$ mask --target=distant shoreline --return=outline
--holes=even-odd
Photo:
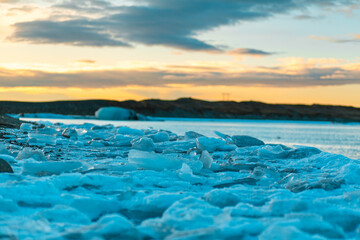
[[[144,115],[155,117],[178,118],[198,118],[227,119],[247,119],[270,120],[286,120],[309,121],[351,122],[360,122],[360,108],[342,106],[320,105],[302,105],[280,104],[269,104],[258,102],[237,102],[229,101],[213,102],[205,101],[189,98],[182,98],[174,101],[152,99],[141,101],[124,101],[98,100],[68,101],[44,102],[26,102],[0,101],[0,114],[44,113],[48,113],[69,115],[92,116],[99,108],[113,106],[131,109]]]

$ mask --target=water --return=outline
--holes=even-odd
[[[356,159],[360,159],[360,124],[343,124],[327,122],[287,121],[257,120],[229,120],[183,119],[168,119],[165,121],[151,121],[147,122],[137,121],[113,121],[87,120],[42,119],[42,121],[59,122],[70,124],[81,124],[86,122],[100,125],[111,124],[115,126],[128,126],[133,128],[142,129],[150,128],[170,130],[175,133],[183,135],[187,131],[194,131],[209,136],[216,136],[213,131],[215,130],[230,135],[249,135],[260,139],[267,143],[278,143],[290,146],[299,145],[312,146],[320,149],[324,151],[344,155],[350,158]],[[38,121],[41,119],[24,119],[27,120]]]

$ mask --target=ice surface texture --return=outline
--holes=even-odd
[[[293,148],[281,145],[268,144],[248,136],[236,136],[217,132],[218,138],[211,138],[192,132],[179,136],[168,131],[151,129],[139,130],[126,127],[98,126],[90,124],[76,125],[34,125],[26,123],[19,130],[11,129],[1,130],[4,137],[0,142],[0,237],[6,239],[360,239],[360,162],[338,155],[322,152],[315,148],[307,147]]]

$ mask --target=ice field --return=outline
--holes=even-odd
[[[215,129],[207,134],[189,131],[181,135],[170,131],[144,128],[140,130],[123,126],[84,124],[23,124],[20,130],[1,129],[0,159],[12,165],[14,173],[0,173],[0,238],[9,239],[360,239],[360,161],[340,155],[323,152],[313,147],[290,147],[279,144],[270,144],[264,139],[232,134]]]
[[[141,129],[153,128],[156,129],[166,129],[179,135],[183,135],[188,131],[195,131],[209,137],[216,137],[215,130],[233,135],[249,135],[261,139],[267,143],[280,144],[288,146],[295,146],[299,145],[316,147],[323,151],[339,154],[354,159],[360,159],[360,123],[339,123],[312,121],[261,120],[253,120],[219,119],[161,118],[151,118],[151,121],[107,121],[91,119],[70,119],[74,116],[65,116],[69,119],[31,118],[24,118],[24,120],[33,121],[49,121],[53,123],[61,122],[69,124],[78,124],[91,123],[97,125],[104,125],[111,124],[115,126],[127,126],[132,128]],[[47,113],[44,117],[48,117]]]

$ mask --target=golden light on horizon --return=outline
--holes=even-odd
[[[155,93],[158,99],[172,100],[183,97],[189,97],[212,101],[221,101],[223,97],[221,93],[227,93],[230,95],[229,100],[234,101],[258,101],[270,103],[295,104],[315,104],[336,105],[339,98],[343,99],[341,105],[353,106],[360,107],[360,99],[356,97],[360,91],[360,85],[331,86],[321,87],[293,88],[262,87],[216,86],[201,86],[181,85],[178,84],[174,85],[169,85],[165,87],[149,87],[133,86],[106,88],[90,88],[86,89],[76,88],[23,87],[10,88],[0,88],[0,100],[25,101],[45,101],[102,99],[123,101],[126,100],[143,100],[151,98]],[[317,95],[317,101],[309,96]]]

